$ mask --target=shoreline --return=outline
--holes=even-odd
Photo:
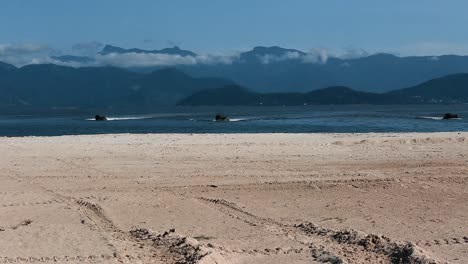
[[[18,136],[4,136],[0,135],[0,139],[17,138],[39,138],[62,137],[75,137],[110,136],[123,136],[127,135],[144,136],[162,136],[181,135],[190,136],[203,135],[208,136],[213,135],[337,135],[348,136],[371,135],[401,135],[406,134],[411,135],[424,134],[428,134],[432,135],[437,134],[455,134],[455,133],[468,135],[468,131],[459,130],[457,131],[450,131],[414,132],[236,132],[228,133],[224,132],[216,133],[210,132],[202,133],[204,132],[189,133],[185,132],[163,133],[113,133],[89,134],[80,134],[48,135],[42,135],[38,136],[34,135]]]

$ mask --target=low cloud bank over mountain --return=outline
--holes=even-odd
[[[0,45],[0,61],[12,64],[19,67],[29,64],[52,64],[75,67],[99,67],[110,66],[128,69],[135,72],[146,73],[165,68],[175,68],[195,77],[216,77],[230,79],[240,85],[261,93],[278,92],[306,92],[332,86],[347,86],[359,91],[380,93],[413,86],[428,80],[452,74],[468,72],[468,56],[449,55],[437,56],[400,57],[390,54],[369,54],[364,50],[352,48],[346,49],[338,55],[330,54],[326,49],[313,49],[307,52],[295,49],[288,49],[276,46],[268,47],[256,47],[249,51],[220,54],[204,54],[182,49],[176,46],[170,48],[147,50],[135,48],[128,49],[110,45],[104,45],[98,42],[89,42],[74,45],[70,53],[65,53],[44,45]]]
[[[278,47],[255,47],[253,50],[245,52],[233,52],[226,54],[200,54],[187,50],[183,50],[176,46],[159,50],[147,50],[135,48],[126,49],[110,45],[104,45],[98,42],[87,42],[73,45],[71,52],[73,54],[65,54],[61,51],[52,48],[48,46],[32,44],[22,45],[0,44],[0,60],[14,65],[19,67],[30,64],[43,64],[50,63],[67,66],[78,67],[100,66],[135,67],[169,66],[184,65],[211,64],[231,64],[234,62],[254,62],[264,64],[286,61],[290,60],[305,63],[326,63],[328,56],[328,52],[323,49],[314,49],[309,52],[304,52],[292,49],[285,49]]]

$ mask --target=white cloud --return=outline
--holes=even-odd
[[[94,57],[97,63],[103,65],[107,65],[125,67],[137,67],[160,66],[187,65],[192,65],[197,63],[194,57],[188,56],[185,57],[177,55],[160,54],[138,53],[127,53],[123,54],[111,53],[112,54],[101,55],[97,55]]]
[[[95,66],[100,66],[131,67],[144,67],[167,66],[185,65],[208,64],[231,64],[238,56],[237,54],[231,55],[215,55],[209,54],[193,56],[185,56],[166,54],[138,53],[126,53],[122,54],[114,53],[103,55],[95,53],[94,57],[89,57],[93,60],[85,63],[67,61],[66,62],[50,59],[52,64],[53,63],[66,66],[76,67]]]
[[[282,61],[289,60],[297,60],[304,56],[301,53],[293,51],[289,51],[280,56],[276,55],[268,54],[262,56],[258,56],[259,61],[263,64],[269,64],[269,63]]]
[[[195,57],[195,61],[196,60],[198,64],[232,64],[234,61],[239,59],[240,53],[238,52],[233,52],[235,53],[221,54],[200,54]]]
[[[85,62],[75,62],[71,61],[65,62],[52,58],[62,53],[58,50],[47,45],[33,44],[21,44],[17,45],[9,44],[0,44],[0,60],[20,67],[29,64],[36,64],[51,63],[73,67],[96,66],[137,67],[166,66],[187,65],[231,64],[239,59],[241,51],[227,53],[207,54],[201,54],[194,56],[185,56],[165,54],[140,53],[110,54],[102,55],[97,53],[104,45],[95,41],[90,42],[80,43],[72,46],[72,54],[89,57],[92,60]],[[305,54],[300,52],[290,51],[278,56],[270,54],[258,57],[260,63],[266,64],[290,60],[304,63],[325,64],[332,57],[344,59],[352,59],[371,55],[367,51],[357,48],[350,47],[332,51],[325,49],[312,49]],[[436,42],[424,42],[393,49],[388,49],[389,53],[398,54],[406,56],[411,55],[418,55],[418,56],[431,54],[430,60],[438,60],[437,55],[448,54],[468,54],[468,44]],[[351,64],[343,64],[342,67],[349,67]],[[397,49],[399,53],[390,52]]]
[[[17,66],[21,66],[29,64],[40,63],[43,61],[47,61],[50,56],[60,54],[58,50],[51,48],[50,46],[37,44],[21,44],[17,45],[7,44],[0,44],[0,61],[12,64]]]
[[[29,44],[14,45],[8,44],[0,44],[0,56],[13,56],[31,54],[52,53],[58,52],[47,45]]]
[[[287,52],[280,56],[276,55],[269,54],[257,57],[262,64],[268,64],[273,62],[277,62],[289,60],[299,60],[305,63],[319,63],[323,64],[327,62],[329,56],[327,50],[323,49],[315,49],[305,54],[297,52]]]
[[[188,65],[205,64],[230,64],[234,60],[236,56],[222,55],[209,55],[185,56],[165,54],[137,53],[127,53],[123,54],[111,53],[112,54],[100,55],[96,55],[94,64],[101,65],[107,65],[123,67],[139,67],[162,66]]]
[[[305,63],[314,63],[325,64],[328,60],[329,57],[328,52],[326,49],[311,49],[302,59],[302,61]]]
[[[30,64],[40,64],[51,63],[59,65],[75,67],[98,66],[135,67],[166,66],[203,64],[229,64],[239,57],[239,53],[225,54],[202,54],[195,56],[185,56],[166,54],[138,53],[128,53],[122,54],[114,53],[102,55],[96,53],[103,45],[95,41],[86,43],[81,43],[74,45],[72,49],[75,54],[88,56],[91,60],[86,62],[66,61],[62,61],[52,57],[61,55],[60,51],[45,45],[31,44],[12,45],[10,44],[0,44],[0,61],[12,64],[19,67]]]

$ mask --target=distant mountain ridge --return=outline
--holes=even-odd
[[[468,74],[455,74],[432,80],[426,82],[416,86],[381,94],[357,91],[347,87],[339,86],[325,88],[304,93],[258,93],[237,85],[231,85],[218,89],[210,89],[198,92],[180,101],[178,105],[189,105],[193,106],[206,105],[298,105],[321,104],[431,104],[438,103],[449,104],[468,103]]]
[[[65,55],[61,56],[51,56],[52,59],[63,62],[71,62],[84,63],[88,63],[94,61],[94,59],[89,57],[83,56]]]
[[[229,80],[218,78],[195,78],[175,69],[165,69],[146,74],[141,74],[118,68],[110,67],[91,67],[75,68],[50,64],[30,65],[19,68],[9,69],[0,68],[0,109],[32,109],[37,108],[44,109],[65,108],[88,109],[106,109],[149,110],[159,107],[173,105],[178,101],[185,97],[198,91],[225,86],[234,83]]]
[[[155,54],[178,55],[183,57],[190,56],[195,57],[197,54],[191,51],[181,49],[177,46],[170,48],[164,48],[160,50],[147,50],[135,48],[126,49],[119,47],[111,45],[105,45],[103,49],[96,54],[103,56],[114,54],[126,54],[130,53],[147,54]],[[66,55],[60,56],[51,56],[51,58],[57,61],[65,63],[82,63],[84,64],[94,62],[97,60],[93,57],[86,56]],[[156,70],[157,69],[146,70],[145,72]]]
[[[126,49],[115,46],[110,45],[106,45],[99,54],[104,55],[110,54],[113,53],[121,54],[130,53],[139,53],[160,54],[178,55],[183,56],[196,56],[195,52],[180,49],[177,45],[171,48],[166,48],[159,50],[145,50],[136,48]]]
[[[6,63],[0,61],[0,69],[7,70],[13,70],[17,68],[13,65]]]
[[[427,81],[413,87],[392,91],[387,94],[403,98],[412,98],[420,103],[468,103],[468,74],[458,74],[450,75]]]
[[[260,62],[264,62],[265,55],[266,56],[280,58],[284,56],[297,54],[297,56],[305,56],[306,54],[307,53],[294,49],[286,49],[276,46],[269,47],[257,46],[258,47],[254,47],[251,51],[244,52],[239,55],[240,62],[258,62],[260,59]]]
[[[292,56],[289,60],[284,55],[276,56],[277,59],[261,60],[266,57],[264,52],[253,52],[248,53],[248,59],[234,61],[230,64],[204,65],[180,65],[176,67],[191,75],[200,77],[205,76],[215,76],[228,78],[245,87],[252,87],[255,91],[264,93],[277,92],[305,92],[331,86],[343,86],[352,87],[357,90],[362,91],[381,93],[413,86],[428,80],[458,73],[468,73],[468,56],[454,56],[456,55],[413,57],[399,57],[389,54],[377,54],[363,57],[346,59],[333,57],[314,57],[309,54],[296,57]],[[288,50],[284,49],[282,54],[287,54]],[[244,52],[239,58],[246,58]]]
[[[186,69],[166,68],[144,73],[113,67],[82,67],[76,68],[49,64],[29,65],[19,68],[0,61],[0,109],[31,109],[35,108],[48,109],[74,108],[79,109],[101,109],[150,110],[160,106],[188,105],[275,105],[332,104],[405,104],[440,103],[445,104],[468,103],[468,73],[453,74],[412,85],[405,88],[383,93],[368,92],[359,90],[352,86],[338,85],[325,85],[320,89],[316,89],[319,76],[326,75],[322,64],[305,64],[321,70],[314,74],[303,72],[303,64],[297,56],[303,54],[296,50],[290,50],[274,47],[265,49],[258,48],[244,56],[244,60],[255,60],[259,56],[274,54],[279,57],[290,56],[296,60],[277,60],[267,64],[247,61],[239,61],[229,66],[222,64],[211,66],[213,71],[223,71],[228,67],[241,67],[235,76],[242,75],[249,69],[265,77],[265,81],[275,81],[284,74],[295,74],[294,83],[297,87],[307,85],[309,81],[313,83],[306,92],[302,92],[302,88],[285,92],[281,91],[265,92],[255,87],[242,85],[227,78],[191,76]],[[461,56],[443,56],[432,59],[419,57],[401,58],[386,54],[378,54],[372,56],[347,60],[367,71],[366,77],[386,80],[378,67],[391,67],[386,64],[400,65],[402,60],[411,59],[421,63],[426,61],[447,63],[451,62],[464,68],[466,58]],[[251,77],[250,82],[255,83],[259,80],[258,76],[246,74],[245,79]],[[329,58],[327,64],[336,65],[341,61],[335,58]],[[64,60],[76,60],[82,58],[71,56],[60,56]],[[398,78],[399,67],[391,66],[398,70],[393,74]],[[302,74],[307,77],[308,82],[301,79]],[[369,65],[381,65],[373,69]],[[290,82],[289,76],[284,82]]]
[[[229,63],[212,62],[170,66],[183,71],[194,77],[216,77],[230,79],[242,86],[251,87],[254,91],[263,93],[282,92],[305,92],[331,86],[346,86],[361,91],[381,93],[413,86],[428,80],[458,73],[468,73],[468,56],[449,55],[437,56],[403,57],[382,53],[353,58],[339,58],[322,54],[307,53],[296,49],[288,49],[276,46],[268,47],[259,46],[231,58]],[[103,57],[112,54],[126,54],[130,53],[175,55],[185,57],[189,56],[194,58],[198,55],[194,51],[185,50],[175,47],[158,50],[147,50],[135,48],[127,49],[107,44],[98,54]],[[92,63],[96,58],[65,55],[54,57],[55,60],[72,65]],[[146,73],[167,67],[163,65],[155,66],[134,67],[129,69],[134,71]]]
[[[198,92],[180,101],[178,105],[192,106],[211,105],[224,105],[239,106],[243,105],[258,106],[278,106],[317,105],[340,104],[394,104],[413,103],[413,100],[406,98],[389,95],[355,91],[350,88],[341,86],[332,87],[316,90],[306,93],[259,93],[250,91],[243,87],[230,85],[219,89],[211,89]]]

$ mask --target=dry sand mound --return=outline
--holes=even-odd
[[[320,227],[312,223],[302,223],[294,226],[308,234],[322,236],[333,240],[341,244],[353,247],[356,247],[356,251],[368,251],[387,256],[391,263],[397,264],[401,263],[416,264],[436,264],[438,262],[429,258],[423,250],[411,243],[404,243],[393,241],[389,238],[381,235],[367,234],[352,229],[340,230],[333,230]],[[345,260],[328,252],[320,253],[320,251],[314,248],[313,254],[317,256],[317,259],[323,259],[326,261],[330,261],[333,263],[345,263]],[[328,259],[323,257],[324,256],[330,256]]]
[[[404,243],[393,241],[388,237],[363,233],[352,229],[342,230],[334,230],[321,227],[312,223],[303,223],[291,226],[269,218],[260,217],[241,208],[237,204],[221,199],[214,199],[199,197],[200,200],[212,205],[217,209],[229,216],[253,226],[265,229],[273,233],[301,243],[308,247],[311,253],[311,260],[327,263],[388,263],[401,264],[405,263],[412,264],[435,264],[439,262],[430,258],[423,250],[411,243]]]
[[[187,264],[204,264],[227,263],[224,259],[211,248],[203,246],[195,239],[188,237],[181,236],[176,234],[174,228],[161,234],[157,234],[150,230],[143,228],[137,228],[130,231],[130,234],[139,241],[150,241],[154,247],[163,250],[167,250],[173,257],[174,263]]]

